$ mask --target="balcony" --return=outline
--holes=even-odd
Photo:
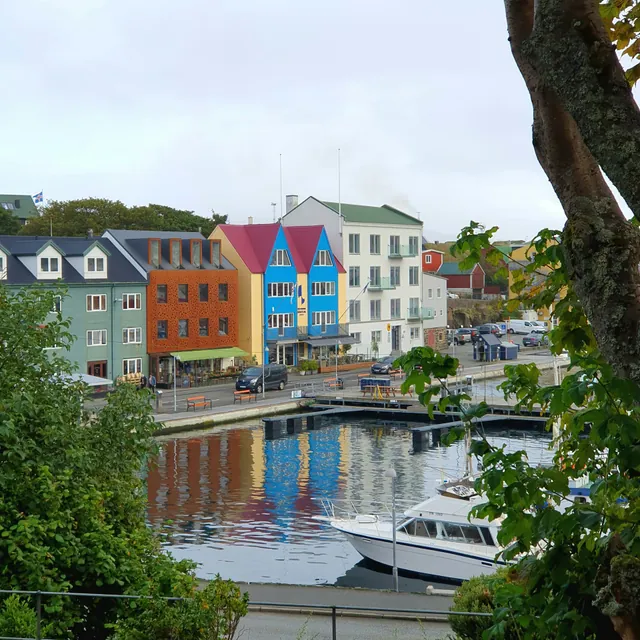
[[[436,317],[436,311],[432,308],[422,307],[409,307],[407,314],[407,322],[418,322],[424,320],[430,320]]]
[[[275,327],[273,328],[267,328],[266,333],[266,340],[270,342],[272,341],[295,340],[297,337],[296,327]]]
[[[391,259],[399,259],[407,257],[414,257],[418,256],[418,249],[409,245],[388,245],[388,257]]]
[[[349,323],[343,324],[334,324],[303,326],[297,326],[297,338],[300,340],[305,340],[310,337],[328,337],[349,336]]]
[[[392,283],[391,278],[387,277],[383,277],[376,281],[370,281],[368,289],[371,291],[392,290],[396,288],[395,284]]]

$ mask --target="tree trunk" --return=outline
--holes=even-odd
[[[505,0],[509,38],[513,55],[530,93],[533,109],[533,143],[536,154],[564,209],[567,219],[563,235],[563,244],[572,283],[589,319],[602,354],[620,376],[640,381],[640,231],[625,219],[600,170],[601,164],[634,211],[640,213],[640,114],[599,16],[597,0]]]

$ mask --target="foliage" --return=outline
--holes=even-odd
[[[0,235],[16,235],[22,226],[18,218],[8,211],[0,207]]]
[[[307,359],[299,361],[298,367],[299,371],[305,371],[314,372],[318,370],[319,364],[317,360],[311,359]]]
[[[112,640],[230,640],[235,637],[239,622],[248,612],[248,594],[242,594],[237,586],[230,581],[223,581],[218,576],[215,581],[210,583],[202,590],[198,591],[189,599],[169,603],[158,598],[145,601],[137,601],[134,606],[135,612],[117,622]]]
[[[351,350],[352,346],[352,344],[343,344],[341,348],[344,355],[347,355],[350,350]]]
[[[155,449],[152,433],[157,429],[151,415],[147,391],[139,391],[133,385],[121,384],[108,396],[106,406],[95,415],[84,410],[88,389],[70,379],[71,364],[61,356],[69,344],[68,322],[52,311],[55,295],[64,295],[64,291],[33,288],[10,295],[5,287],[0,288],[0,410],[0,589],[146,594],[164,596],[192,596],[196,585],[191,562],[176,562],[161,551],[159,542],[145,523],[145,492],[140,472]],[[111,598],[91,601],[57,596],[43,598],[44,623],[50,626],[50,635],[57,638],[102,639],[108,633],[105,626],[131,614],[129,606]]]
[[[600,0],[600,13],[611,40],[619,52],[633,62],[632,66],[627,69],[626,73],[627,79],[632,86],[637,82],[640,77],[640,4],[635,0]]]
[[[371,342],[371,348],[372,354],[375,354],[376,358],[379,353],[379,346],[377,340],[373,339]]]
[[[16,637],[27,638],[36,637],[37,631],[37,618],[36,613],[28,601],[26,597],[21,597],[17,595],[11,595],[4,600],[0,608],[0,637]],[[41,630],[41,637],[49,637],[53,630],[51,625],[45,625]]]
[[[86,236],[90,228],[95,235],[101,235],[107,228],[118,229],[196,232],[200,231],[207,237],[218,224],[226,223],[227,216],[214,213],[208,218],[199,216],[190,211],[175,209],[167,206],[152,204],[141,206],[128,207],[120,201],[96,198],[88,198],[79,200],[61,201],[49,201],[41,208],[42,216],[30,219],[27,224],[19,228],[22,235],[49,235],[51,227],[55,236]]]

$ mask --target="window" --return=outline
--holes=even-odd
[[[209,299],[208,293],[209,287],[208,289],[208,284],[199,284],[198,286],[199,302],[203,303],[204,302],[208,302],[208,297]]]
[[[410,238],[409,236],[409,252],[411,256],[418,256],[419,237],[415,236],[411,236]]]
[[[202,262],[202,245],[199,240],[191,241],[191,261],[193,266],[200,269]]]
[[[415,286],[419,284],[419,267],[415,266],[409,268],[409,285],[411,286]]]
[[[318,250],[314,263],[314,266],[333,266],[333,262],[330,254],[328,250]]]
[[[437,298],[441,298],[442,296],[441,288],[437,288],[436,293],[437,291]]]
[[[3,208],[6,210],[14,210],[14,206],[13,203],[4,202],[2,203],[1,203]]]
[[[88,330],[86,336],[87,346],[98,346],[107,344],[107,330]]]
[[[294,295],[295,286],[294,283],[288,282],[281,282],[277,283],[268,283],[268,297],[283,297],[292,298]]]
[[[137,310],[141,309],[141,294],[137,293],[133,294],[123,294],[122,301],[122,310]]]
[[[475,526],[471,525],[461,524],[460,529],[467,543],[478,544],[485,544],[481,534],[479,529]]]
[[[59,272],[59,260],[57,257],[53,257],[49,258],[44,257],[40,259],[40,268],[42,272]]]
[[[167,303],[167,285],[157,285],[156,292],[156,298],[158,304]]]
[[[219,335],[223,336],[228,335],[228,318],[226,317],[220,317],[219,320],[219,327],[218,331]],[[289,314],[292,315],[294,314]]]
[[[372,331],[371,334],[371,343],[375,343],[374,342],[379,344],[381,341],[381,331],[377,330],[379,331]]]
[[[138,374],[142,372],[142,358],[133,358],[131,359],[123,359],[123,375],[134,374]]]
[[[181,241],[177,240],[170,240],[170,252],[171,266],[174,268],[181,268]]]
[[[360,234],[349,234],[349,254],[360,254]]]
[[[349,287],[360,287],[360,267],[349,267]]]
[[[1,256],[0,254],[0,275],[1,277],[1,272],[5,271],[4,270],[4,256]]]
[[[178,284],[178,302],[183,303],[189,302],[188,301],[188,284]]]
[[[400,236],[394,235],[396,236],[390,236],[389,255],[400,255]]]
[[[352,332],[354,333],[350,333],[350,337],[352,337],[355,341],[356,343],[360,343],[361,341],[361,333],[359,332]]]
[[[370,300],[370,320],[381,320],[381,300]]]
[[[441,308],[439,311],[439,315],[442,316],[443,316],[443,311]]]
[[[428,537],[433,538],[437,537],[437,526],[435,522],[431,521],[417,520],[415,523],[415,535],[424,537]]]
[[[104,258],[100,257],[101,258],[87,258],[87,270],[90,272],[105,272]]]
[[[426,264],[430,264],[432,261],[432,257],[430,254],[426,254],[425,257],[425,262]]]
[[[279,328],[294,327],[294,313],[285,313],[283,314],[269,314],[267,322],[269,328]]]
[[[419,298],[415,297],[416,298],[409,298],[409,315],[412,317],[417,317],[419,314],[419,309],[420,303]]]
[[[400,305],[401,299],[390,299],[390,316],[393,320],[401,317],[401,312]]]
[[[380,267],[370,267],[370,286],[375,287],[380,287]]]
[[[291,264],[290,258],[288,252],[285,250],[277,249],[279,250],[275,250],[271,262],[271,266],[290,266]]]
[[[353,300],[349,302],[350,321],[360,321],[361,313],[361,304],[360,300]]]
[[[335,295],[335,282],[313,282],[312,285],[312,295],[316,296]]]
[[[370,235],[370,254],[375,255],[380,255],[380,235]]]
[[[62,298],[59,294],[54,297],[54,301],[53,306],[51,310],[52,313],[61,313],[61,302]]]
[[[208,337],[209,335],[209,320],[206,318],[203,318],[199,319],[199,336],[202,337]]]
[[[415,340],[420,339],[420,328],[416,327],[411,327],[410,330],[410,338],[411,340]]]
[[[446,535],[446,539],[451,539],[462,542],[465,542],[465,538],[460,525],[451,523],[442,523],[443,530]]]
[[[433,289],[429,288],[428,291],[428,298],[431,299],[433,298]]]
[[[157,339],[167,339],[168,325],[168,320],[158,320],[157,323]]]
[[[221,266],[221,256],[220,241],[211,241],[211,264],[217,267]]]
[[[123,336],[122,340],[123,344],[138,344],[142,342],[141,336],[142,330],[141,328],[123,328]]]
[[[153,267],[158,267],[160,263],[160,240],[156,239],[151,239],[149,242],[149,262]]]
[[[106,311],[106,294],[101,294],[99,295],[86,295],[86,307],[88,312],[99,311]]]
[[[189,323],[188,319],[178,319],[178,338],[187,338],[189,333]]]
[[[323,326],[335,324],[335,311],[324,311],[320,312],[316,312],[312,313],[312,324],[315,326]]]
[[[393,286],[400,286],[400,267],[391,267],[390,270],[390,285]]]
[[[228,284],[224,283],[222,283],[218,285],[218,297],[219,301],[228,301]]]

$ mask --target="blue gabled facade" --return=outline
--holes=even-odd
[[[338,267],[325,231],[324,227],[320,233],[309,271],[308,282],[308,331],[310,337],[328,336],[334,336],[338,334],[338,324],[340,317],[338,275]],[[318,259],[320,252],[327,252],[330,259],[331,264],[316,264],[323,261]],[[332,293],[327,293],[328,283],[332,283]]]

